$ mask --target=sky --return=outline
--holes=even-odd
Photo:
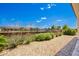
[[[0,26],[6,26],[6,27],[10,26],[13,27],[11,26],[16,27],[31,27],[46,28],[51,27],[53,25],[60,26],[67,25],[72,28],[76,28],[76,17],[71,6],[71,4],[67,3],[0,3]]]

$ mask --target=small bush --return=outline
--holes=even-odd
[[[60,31],[59,36],[62,36],[64,34],[61,32]]]
[[[45,35],[44,33],[45,40],[49,40],[53,38],[52,34],[48,33],[46,33]]]
[[[55,37],[62,36],[64,34],[61,32],[56,32],[55,35]]]
[[[52,40],[54,37],[54,33],[50,32],[52,33],[48,33],[52,36]]]
[[[78,31],[78,29],[74,29],[76,30],[77,33]]]
[[[64,31],[64,35],[75,35],[76,34],[76,30],[72,29],[68,29]]]
[[[8,49],[12,49],[18,46],[14,43],[12,43],[8,45],[7,48]]]
[[[0,47],[0,52],[3,51],[3,47]]]
[[[49,40],[53,38],[54,36],[52,34],[48,33],[39,33],[41,34],[37,34],[36,37],[36,41],[40,41]]]
[[[24,40],[23,44],[30,44],[31,41],[29,40]]]
[[[26,36],[28,37],[24,36],[23,40],[24,38],[23,44],[28,44],[33,41],[35,41],[35,36],[33,35],[29,35],[31,36]]]
[[[7,44],[6,37],[5,38],[2,34],[0,37],[0,51],[2,51]]]
[[[22,41],[22,36],[17,35],[13,35],[10,37],[8,37],[7,41],[8,43],[7,48],[10,49],[17,47],[17,45],[18,45],[22,44],[23,40]]]
[[[57,38],[59,35],[56,35]]]

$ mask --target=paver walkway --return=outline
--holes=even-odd
[[[72,56],[79,56],[79,38],[76,43],[76,45],[74,50],[72,54]]]
[[[64,45],[64,49],[63,47],[57,54],[56,52],[56,56],[70,56],[75,55],[79,55],[79,52],[77,52],[79,49],[76,48],[79,48],[79,39],[77,38],[73,38],[65,47]]]

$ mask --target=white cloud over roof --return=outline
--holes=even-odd
[[[44,8],[42,7],[39,9],[44,10]]]

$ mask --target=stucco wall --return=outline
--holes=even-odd
[[[77,27],[79,30],[79,3],[72,3],[72,7],[74,11],[76,16],[77,16]]]

